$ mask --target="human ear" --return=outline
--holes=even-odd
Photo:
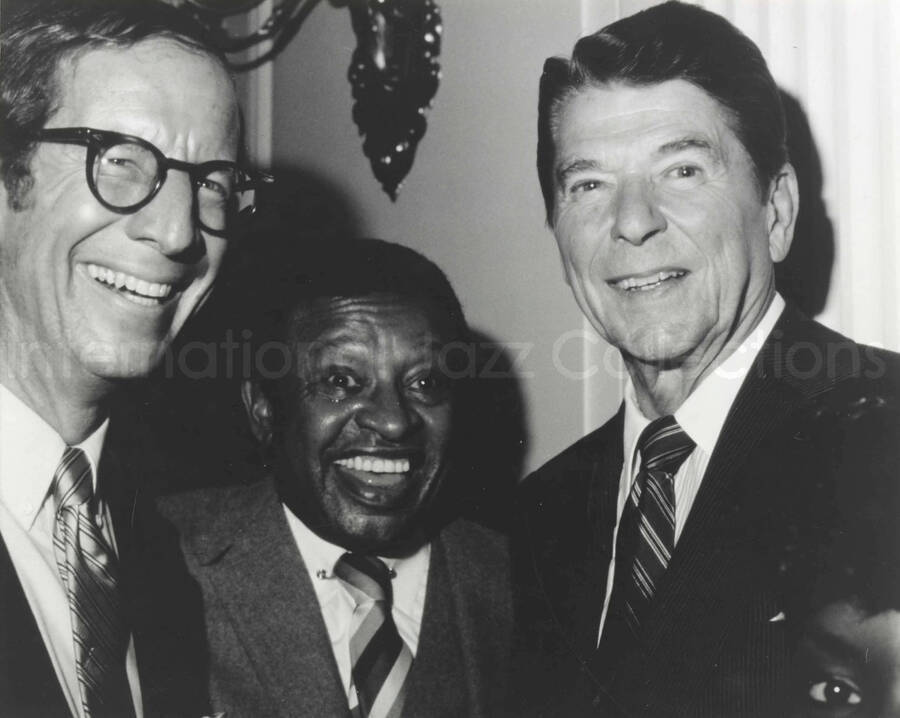
[[[799,205],[799,194],[797,178],[794,168],[790,163],[786,163],[779,171],[771,182],[767,202],[767,224],[769,247],[769,252],[773,262],[777,263],[785,259],[789,251],[793,237]]]
[[[257,381],[246,380],[241,383],[241,396],[244,407],[247,414],[252,434],[262,446],[266,446],[271,442],[273,427],[273,407],[271,401]]]

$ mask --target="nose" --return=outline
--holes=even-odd
[[[612,240],[622,239],[638,247],[656,234],[666,230],[667,221],[656,205],[651,188],[646,181],[636,178],[628,178],[618,188],[614,211],[615,215],[611,232]]]
[[[168,171],[165,181],[157,193],[147,205],[128,217],[127,231],[133,240],[155,243],[161,253],[173,258],[182,256],[198,247],[199,234],[194,215],[194,197],[190,179],[183,171]]]
[[[422,417],[409,405],[405,396],[393,387],[382,387],[377,388],[367,396],[355,414],[356,423],[361,428],[375,432],[382,438],[389,441],[399,441],[420,426]]]

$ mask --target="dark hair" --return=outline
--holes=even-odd
[[[33,138],[58,108],[60,91],[58,71],[61,63],[89,50],[107,47],[129,47],[143,40],[159,37],[172,40],[187,48],[209,56],[228,68],[225,58],[211,43],[207,30],[190,16],[174,7],[155,0],[52,0],[35,3],[15,16],[0,36],[0,174],[9,195],[10,207],[19,208],[31,185],[30,162],[35,144]]]
[[[576,42],[570,61],[560,57],[549,58],[545,63],[539,89],[537,166],[548,222],[552,223],[555,202],[553,169],[555,161],[554,135],[560,110],[568,98],[582,89],[613,82],[645,86],[679,78],[688,81],[705,91],[725,108],[730,116],[733,130],[747,151],[755,167],[757,182],[762,193],[787,160],[785,120],[779,91],[757,46],[724,18],[701,8],[673,0],[622,19]]]
[[[305,306],[320,299],[364,297],[374,295],[390,295],[414,302],[420,302],[433,313],[448,341],[466,340],[468,336],[468,330],[461,305],[445,274],[432,262],[414,250],[398,244],[370,238],[354,238],[316,244],[279,257],[273,249],[287,242],[276,242],[268,249],[260,252],[254,263],[258,268],[257,295],[247,303],[252,313],[246,324],[253,329],[255,344],[271,341],[284,341],[288,321]]]

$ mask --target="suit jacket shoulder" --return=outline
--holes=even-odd
[[[210,657],[208,684],[213,710],[226,712],[230,718],[242,716],[350,715],[316,595],[271,480],[266,480],[249,485],[209,489],[166,498],[161,510],[180,528],[186,562],[203,595],[206,635]]]

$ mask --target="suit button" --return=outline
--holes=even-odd
[[[599,695],[595,695],[592,701],[592,705],[594,708],[598,708],[601,706],[602,700],[601,696]]]

